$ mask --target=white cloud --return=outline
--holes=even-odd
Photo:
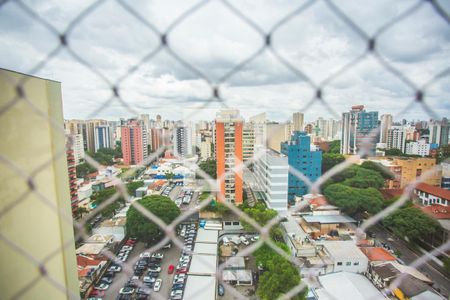
[[[212,1],[186,18],[168,34],[169,46],[181,57],[210,78],[214,82],[257,50],[264,42],[263,36],[218,1]],[[293,65],[303,71],[317,83],[326,78],[366,49],[367,44],[323,3],[319,1],[278,28],[272,38],[274,48]],[[112,119],[130,116],[136,111],[155,115],[159,113],[171,119],[181,118],[185,109],[205,105],[212,95],[212,87],[188,68],[172,57],[164,50],[143,64],[119,84],[121,98],[135,110],[126,110],[117,101],[111,102],[97,116]],[[110,81],[114,83],[159,44],[159,36],[135,18],[115,1],[108,1],[99,6],[76,26],[69,36],[69,43],[72,49]],[[236,73],[220,86],[220,93],[227,106],[240,108],[245,116],[265,110],[272,119],[286,120],[295,111],[306,108],[307,119],[334,116],[318,102],[305,106],[315,94],[314,90],[284,66],[267,50]],[[382,34],[377,41],[377,48],[384,57],[416,84],[424,84],[439,72],[450,67],[450,26],[438,16],[427,2],[420,9]],[[415,92],[383,68],[371,57],[367,57],[358,64],[329,83],[323,90],[324,98],[338,115],[354,104],[365,104],[368,109],[397,114],[413,100]],[[22,11],[17,4],[8,2],[0,7],[0,66],[26,73],[57,46],[58,38]],[[112,96],[108,84],[64,52],[51,59],[37,74],[63,82],[64,114],[68,118],[87,118]],[[395,18],[412,5],[410,1],[372,1],[363,5],[354,1],[342,0],[335,2],[369,37],[384,24]],[[305,2],[275,0],[267,1],[230,1],[266,33],[285,16]],[[128,2],[140,16],[154,25],[160,33],[165,32],[171,23],[197,1],[139,1]],[[27,0],[28,5],[44,19],[61,31],[88,5],[79,1]],[[449,116],[449,83],[447,77],[432,84],[426,94],[428,103],[439,116]],[[419,105],[400,117],[428,119]],[[197,113],[198,118],[213,118],[212,114],[206,111]],[[209,107],[215,109],[224,104],[215,101]]]

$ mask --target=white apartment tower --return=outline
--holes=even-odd
[[[405,152],[406,136],[406,132],[402,126],[393,126],[392,128],[388,130],[387,147],[387,149],[398,149],[404,153]]]
[[[269,207],[277,211],[279,214],[284,215],[287,213],[288,205],[288,180],[289,170],[288,157],[280,153],[270,149],[267,149],[263,155],[254,162],[254,176],[259,189],[265,193],[266,197],[265,201],[268,206]]]

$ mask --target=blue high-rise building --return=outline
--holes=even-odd
[[[304,131],[295,131],[291,136],[291,140],[286,142],[281,143],[281,152],[288,157],[288,161],[289,167],[295,169],[303,174],[313,182],[321,176],[321,170],[322,152],[311,150],[310,138]],[[308,193],[308,186],[299,178],[290,172],[288,180],[288,197],[289,201],[293,201],[295,195],[300,196],[304,195]]]

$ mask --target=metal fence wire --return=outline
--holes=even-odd
[[[419,85],[380,52],[381,37],[395,26],[400,26],[408,18],[415,17],[415,13],[424,8],[433,9],[435,16],[450,26],[450,17],[440,1],[432,0],[410,1],[410,5],[392,19],[381,24],[372,34],[368,34],[339,3],[331,0],[304,1],[296,8],[283,16],[268,29],[262,27],[234,2],[230,1],[199,1],[174,17],[164,31],[153,23],[154,18],[143,14],[137,7],[134,1],[116,0],[95,0],[75,15],[63,30],[48,21],[28,0],[2,0],[0,4],[0,12],[7,6],[13,6],[27,15],[34,24],[41,26],[59,41],[57,45],[25,73],[37,74],[46,68],[53,58],[65,51],[71,59],[85,67],[100,85],[106,85],[111,92],[111,96],[101,104],[95,99],[89,100],[93,109],[88,118],[99,117],[102,112],[113,104],[120,104],[125,112],[137,116],[140,110],[122,96],[122,87],[125,81],[133,76],[142,65],[149,64],[158,55],[164,53],[191,72],[195,78],[203,80],[209,86],[210,94],[203,98],[193,114],[217,104],[228,108],[228,99],[222,88],[235,76],[262,55],[270,54],[287,69],[296,80],[310,88],[312,96],[306,101],[296,102],[297,111],[305,112],[314,105],[320,105],[333,116],[340,117],[333,107],[333,101],[328,100],[325,91],[329,84],[368,58],[374,59],[382,70],[393,76],[414,92],[397,117],[418,106],[431,118],[436,119],[437,114],[429,102],[427,93],[432,86],[449,76],[450,67],[438,72],[427,81]],[[277,47],[275,40],[281,28],[290,21],[300,19],[309,11],[320,5],[336,18],[345,24],[365,45],[363,51],[338,69],[327,73],[322,80],[315,79],[288,58]],[[253,52],[219,76],[212,76],[197,66],[172,46],[175,38],[175,31],[186,24],[191,16],[201,11],[211,2],[220,4],[221,9],[236,17],[259,36],[259,45]],[[72,44],[72,37],[79,25],[107,3],[120,7],[122,13],[130,16],[156,37],[156,46],[144,50],[145,54],[114,80],[107,72],[93,65]],[[53,278],[45,264],[66,247],[72,247],[75,240],[89,238],[84,228],[91,218],[120,197],[128,198],[127,187],[120,181],[116,194],[82,218],[74,221],[71,216],[55,207],[36,187],[35,178],[43,170],[50,167],[53,161],[66,155],[66,150],[62,149],[50,159],[30,173],[23,171],[17,163],[0,154],[1,165],[24,180],[28,189],[0,212],[0,219],[25,200],[28,195],[33,194],[60,215],[63,221],[75,225],[76,231],[75,239],[57,248],[44,259],[37,259],[33,253],[23,249],[0,231],[0,239],[39,270],[39,276],[27,283],[10,299],[20,299],[41,280],[45,280],[72,299],[79,299],[80,295],[75,293]],[[265,243],[293,264],[301,267],[297,259],[287,254],[269,239],[269,230],[282,220],[277,216],[263,227],[231,203],[225,202],[226,207],[242,220],[252,225],[260,235],[260,240],[240,251],[239,255],[245,256],[251,254]],[[170,241],[178,248],[183,249],[183,243],[176,234],[176,226],[210,203],[214,197],[210,196],[206,201],[200,203],[198,207],[184,211],[172,224],[166,224],[158,217],[145,209],[136,201],[131,204],[151,221],[158,225],[165,234],[164,239],[148,250],[154,252]],[[367,229],[398,208],[409,198],[414,187],[437,170],[437,166],[409,184],[398,201],[360,224],[356,231],[361,238]],[[26,104],[38,116],[48,119],[45,113],[33,104],[33,95],[27,95],[24,88],[29,78],[25,76],[18,82],[11,80],[16,92],[16,96],[0,108],[0,118],[18,103]],[[323,174],[317,182],[312,182],[299,171],[291,167],[289,171],[306,183],[310,193],[317,194],[325,181],[351,165],[354,161],[350,158]],[[441,253],[450,250],[450,240],[424,255],[410,265],[417,269]],[[301,283],[279,298],[288,300],[317,282],[316,274],[309,274]],[[234,287],[224,282],[220,275],[227,263],[218,266],[217,279],[235,299],[247,299],[247,295],[243,295]],[[131,175],[135,170],[156,160],[167,148],[163,146],[140,165],[128,171]],[[124,272],[131,276],[137,258],[123,263]],[[214,189],[215,180],[199,169],[198,174]],[[254,158],[235,168],[246,168],[261,157],[262,153],[256,153]],[[49,123],[56,130],[64,132],[63,125],[50,118]],[[85,161],[96,168],[101,165],[87,155]],[[376,143],[377,132],[373,132],[368,143]],[[107,251],[105,255],[112,260],[116,258],[114,253]],[[151,293],[153,299],[165,299],[157,293]],[[157,109],[160,103],[149,103],[150,107]],[[397,285],[404,278],[400,276],[392,285]],[[275,111],[278,107],[274,104],[266,109]],[[292,212],[302,207],[292,207]],[[178,109],[176,102],[172,108]],[[199,286],[199,291],[205,287]],[[104,33],[108,34],[106,27]]]

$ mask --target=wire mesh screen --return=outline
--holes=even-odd
[[[55,2],[15,1],[0,1],[0,18],[4,18],[1,44],[7,47],[8,32],[21,32],[24,28],[14,26],[11,16],[42,38],[30,46],[31,36],[22,35],[9,46],[20,54],[17,64],[25,74],[52,77],[56,65],[62,64],[71,83],[62,82],[63,99],[70,96],[75,101],[64,103],[66,113],[84,107],[79,115],[87,119],[101,118],[106,115],[138,116],[142,112],[166,112],[168,117],[174,112],[189,122],[199,115],[211,119],[217,109],[234,107],[246,111],[266,111],[277,116],[281,110],[296,111],[308,114],[314,110],[341,120],[342,107],[350,108],[351,90],[335,96],[336,90],[345,89],[346,81],[360,88],[360,95],[375,103],[378,97],[396,100],[380,102],[397,112],[393,119],[400,119],[412,113],[418,118],[438,119],[449,112],[446,90],[450,73],[448,39],[450,32],[450,17],[447,3],[443,1],[405,1],[383,6],[385,14],[375,2],[359,10],[345,1],[300,1],[289,3],[277,2],[262,14],[260,7],[268,4],[233,1],[183,1],[170,5],[163,3],[156,4],[161,10],[147,10],[147,4],[156,5],[151,1],[96,1],[75,5],[69,2],[54,10]],[[74,159],[65,147],[57,147],[45,160],[30,172],[17,161],[0,152],[2,171],[23,180],[23,186],[1,207],[0,220],[22,206],[31,194],[56,214],[62,223],[74,225],[74,237],[62,243],[44,257],[37,257],[30,247],[24,247],[5,232],[11,224],[2,223],[0,238],[2,245],[19,254],[24,262],[35,266],[36,274],[32,280],[21,283],[17,289],[7,288],[7,299],[43,297],[35,287],[43,282],[60,291],[60,298],[78,299],[88,297],[94,285],[99,285],[100,276],[93,275],[87,286],[80,286],[82,292],[72,290],[55,278],[54,270],[48,268],[48,263],[66,250],[82,244],[90,238],[87,228],[100,213],[121,199],[131,199],[126,185],[152,164],[157,163],[167,149],[176,154],[171,143],[163,143],[141,162],[125,171],[114,183],[116,191],[103,202],[73,219],[70,212],[55,205],[37,183],[40,173],[62,159],[67,160],[70,168]],[[250,257],[262,247],[268,247],[299,271],[303,269],[301,281],[272,295],[280,299],[300,298],[321,285],[318,271],[330,263],[322,259],[308,268],[301,259],[283,249],[272,237],[272,231],[285,221],[285,215],[276,215],[268,221],[255,220],[243,209],[218,194],[211,193],[205,200],[188,206],[169,224],[136,201],[123,201],[158,226],[163,236],[153,244],[141,245],[141,252],[158,253],[171,241],[179,256],[196,254],[196,249],[185,245],[186,240],[180,236],[180,228],[197,231],[199,221],[192,217],[206,207],[214,204],[216,197],[234,218],[247,225],[254,234],[252,243],[239,247],[235,257]],[[26,92],[31,76],[4,78],[14,92],[12,97],[1,101],[0,120],[19,106],[26,107],[32,116],[48,122],[47,132],[63,135],[65,130],[62,120],[49,118],[48,110],[34,103],[35,94]],[[255,201],[250,182],[255,182],[254,167],[267,154],[266,149],[255,148],[253,157],[235,165],[216,180],[200,168],[197,161],[178,157],[186,168],[196,171],[195,187],[216,191],[219,183],[230,175],[241,174],[249,197],[246,201]],[[399,199],[377,212],[365,216],[350,229],[355,232],[355,242],[365,240],[369,231],[386,217],[400,208],[412,197],[415,187],[440,171],[440,165],[435,165],[406,185]],[[442,267],[442,259],[447,257],[450,241],[444,240],[439,246],[431,245],[430,250],[410,260],[409,267],[425,272],[442,293],[448,296],[448,277],[428,263]],[[215,270],[209,277],[218,279],[228,299],[271,298],[255,291],[256,278],[247,290],[226,280],[221,274],[232,267],[233,260],[211,261],[197,255],[201,264]],[[105,293],[108,299],[114,299],[134,273],[140,258],[137,252],[123,261],[118,249],[110,248],[101,252],[107,259],[100,270],[101,275],[115,262],[123,270]],[[304,183],[308,194],[322,195],[324,185],[356,162],[353,155],[313,180],[292,165],[289,169],[290,174]],[[369,132],[355,154],[365,158],[379,139],[379,127]],[[379,93],[370,86],[370,78],[379,77],[384,86],[396,87],[396,95]],[[420,51],[436,55],[438,64],[411,64]],[[386,299],[408,277],[401,275],[380,290]],[[181,299],[186,291],[182,292],[150,292],[150,299]],[[133,285],[145,296],[146,278],[138,275]],[[298,215],[307,205],[301,202],[290,206],[287,215]],[[86,154],[85,160],[93,169],[104,170],[100,162]],[[343,36],[315,36],[321,32],[326,32],[330,27]],[[322,299],[334,299],[340,297],[322,288]],[[199,283],[190,295],[199,294],[210,287]],[[138,296],[137,290],[129,293],[123,291],[123,300]],[[161,285],[172,286],[172,277],[167,276]],[[404,60],[395,58],[402,50],[406,50]],[[178,78],[190,84],[172,85]],[[293,84],[292,91],[285,88],[284,83]],[[264,85],[280,85],[266,90]],[[67,177],[71,185],[77,177]],[[417,47],[422,49],[418,52],[407,49]],[[427,35],[438,32],[436,39]],[[93,46],[86,50],[86,40]],[[381,298],[376,294],[365,299]],[[68,141],[70,150],[75,141]],[[340,61],[333,60],[337,52]],[[256,87],[245,91],[244,86]],[[264,140],[272,138],[268,132]],[[185,262],[188,269],[191,258]],[[217,284],[213,281],[215,296]],[[378,13],[370,16],[372,9]],[[367,83],[359,78],[369,78]]]

